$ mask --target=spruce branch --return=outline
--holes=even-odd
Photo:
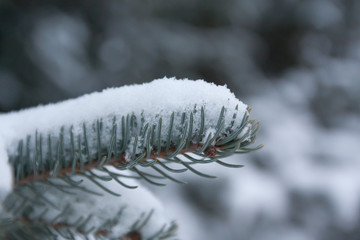
[[[167,80],[163,79],[147,85],[109,90],[62,103],[28,110],[23,112],[0,116],[0,126],[9,126],[0,128],[0,159],[4,145],[9,164],[12,168],[13,190],[2,204],[10,219],[0,219],[0,233],[12,239],[30,239],[31,231],[73,239],[72,234],[81,235],[85,238],[91,234],[99,239],[107,239],[113,235],[112,228],[119,222],[108,219],[107,223],[115,223],[106,228],[99,226],[87,226],[87,222],[91,220],[91,215],[78,220],[80,227],[58,220],[67,214],[67,208],[59,209],[51,194],[75,197],[84,194],[89,194],[95,197],[108,196],[121,196],[120,189],[136,189],[138,185],[128,182],[129,179],[141,180],[157,186],[166,186],[166,180],[182,184],[187,183],[174,176],[188,171],[205,178],[216,178],[200,170],[202,164],[214,164],[230,168],[240,168],[244,165],[228,163],[223,159],[235,154],[245,154],[260,149],[263,145],[254,146],[261,124],[254,119],[250,120],[251,109],[235,98],[227,88],[200,82]],[[116,237],[122,239],[142,239],[142,229],[149,221],[154,211],[150,211],[148,215],[144,214],[136,221],[128,233]],[[164,226],[148,239],[166,239],[172,237],[177,226],[173,223],[168,227]],[[164,93],[157,88],[172,89],[174,94],[167,94],[165,100],[149,96],[146,91],[151,91],[154,96]],[[48,212],[60,212],[53,219],[45,218]],[[110,188],[108,182],[117,183],[121,188]],[[27,116],[33,125],[22,122]],[[37,114],[45,117],[41,119],[41,124],[37,122]],[[52,117],[46,120],[47,115],[56,115],[59,119]],[[114,103],[118,95],[124,96]],[[13,223],[14,229],[9,227],[9,221]],[[40,211],[39,215],[29,214]],[[63,114],[69,117],[62,119]],[[23,132],[15,133],[22,128]],[[142,95],[146,100],[139,99]],[[16,233],[18,228],[24,228]],[[178,90],[175,86],[183,88]]]
[[[97,227],[93,226],[89,227],[88,224],[89,219],[91,219],[91,215],[85,218],[81,217],[72,223],[63,222],[61,221],[62,213],[61,213],[50,220],[44,220],[47,210],[43,211],[39,216],[30,218],[26,216],[24,216],[17,218],[0,218],[0,235],[1,239],[12,240],[52,239],[56,240],[60,236],[65,239],[75,240],[79,237],[86,240],[90,235],[97,239],[107,239],[111,233],[111,229],[114,225],[118,224],[121,219],[122,208],[117,214],[115,219],[107,219],[102,225]],[[144,239],[141,234],[141,230],[148,222],[152,216],[153,210],[149,211],[151,212],[141,214],[128,231],[128,232],[121,236],[111,237],[111,239],[130,240],[139,240]],[[165,239],[169,237],[174,236],[177,226],[175,222],[171,222],[167,225],[163,225],[153,236],[145,239],[149,240],[160,239]]]
[[[214,131],[214,136],[210,133],[205,140],[204,131],[204,107],[201,107],[201,118],[200,131],[193,135],[194,117],[191,111],[189,122],[181,119],[183,132],[181,136],[174,136],[172,132],[172,125],[175,113],[171,114],[170,126],[166,142],[162,143],[161,116],[158,124],[149,128],[149,123],[141,122],[140,127],[136,127],[138,121],[134,115],[123,117],[120,131],[124,137],[119,141],[116,136],[117,129],[116,118],[113,118],[112,135],[108,143],[101,143],[101,120],[97,120],[93,123],[97,128],[89,129],[83,124],[83,135],[78,135],[78,139],[82,139],[76,148],[74,141],[73,126],[69,127],[69,136],[64,133],[65,126],[60,127],[58,138],[48,137],[49,141],[48,145],[44,146],[41,135],[35,132],[34,141],[30,142],[31,136],[27,136],[24,150],[24,140],[19,141],[17,154],[10,156],[10,162],[14,169],[14,186],[20,186],[28,183],[64,177],[69,179],[76,174],[97,182],[101,180],[116,179],[120,182],[115,173],[110,171],[106,166],[112,166],[119,170],[133,170],[141,178],[147,180],[151,177],[141,171],[136,167],[151,168],[168,180],[175,180],[165,171],[174,172],[166,166],[170,163],[177,163],[189,170],[201,176],[207,175],[194,170],[190,165],[215,162],[226,167],[242,167],[225,163],[219,160],[235,153],[247,153],[261,148],[262,144],[254,148],[246,147],[253,142],[260,128],[259,123],[253,124],[254,120],[248,120],[250,113],[249,109],[244,115],[240,126],[233,130],[231,125],[225,131],[223,118],[224,106],[220,111],[218,122]],[[87,134],[92,130],[96,136],[94,144],[97,148],[97,152],[90,154]],[[64,137],[70,138],[70,146],[64,147]],[[93,170],[101,171],[102,176],[96,175]],[[51,139],[56,139],[57,145],[51,144]],[[184,156],[187,161],[181,160],[178,156]],[[232,123],[235,121],[237,115],[234,113]],[[131,154],[128,156],[126,149],[130,149]],[[152,129],[158,129],[157,134]],[[197,156],[196,158],[190,154]]]

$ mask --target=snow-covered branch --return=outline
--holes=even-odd
[[[203,164],[214,163],[227,167],[243,167],[223,162],[221,159],[236,153],[245,153],[259,149],[262,145],[252,147],[260,125],[249,119],[251,109],[241,102],[224,86],[219,86],[202,81],[180,80],[164,78],[146,84],[107,89],[103,91],[86,95],[75,99],[0,115],[0,160],[3,181],[0,186],[0,197],[8,194],[13,183],[14,189],[3,205],[11,215],[23,220],[36,219],[39,223],[48,222],[59,224],[56,212],[61,211],[61,226],[71,226],[63,220],[77,218],[71,214],[66,215],[67,209],[76,205],[72,199],[66,199],[62,207],[58,208],[58,195],[74,196],[79,202],[79,196],[91,194],[95,196],[93,202],[87,204],[81,203],[78,208],[86,212],[87,206],[98,206],[105,202],[108,208],[110,202],[117,203],[109,209],[115,210],[124,205],[109,198],[99,198],[99,194],[118,198],[122,191],[119,185],[131,190],[137,188],[138,182],[128,182],[132,179],[144,180],[149,183],[161,186],[165,185],[164,180],[185,183],[172,175],[190,171],[202,177],[214,178],[193,167]],[[99,221],[93,224],[95,228],[84,232],[95,233],[105,233]],[[45,205],[48,212],[39,218],[39,212]],[[104,208],[100,211],[90,216],[103,216]],[[125,230],[115,236],[127,234]],[[31,216],[24,216],[31,211]],[[102,221],[110,221],[108,217]],[[110,232],[115,233],[113,227]],[[41,190],[46,187],[46,191]]]

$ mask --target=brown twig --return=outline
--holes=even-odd
[[[35,181],[39,181],[47,179],[51,177],[51,171],[47,170],[43,173],[41,173],[36,176],[34,175],[30,175],[18,180],[18,183],[14,178],[14,185],[16,186],[25,184],[31,182]],[[74,174],[81,173],[90,170],[95,169],[99,166],[100,162],[98,159],[94,159],[92,164],[85,163],[83,167],[77,166],[74,170]],[[103,166],[123,166],[130,163],[125,160],[125,153],[115,159],[113,158],[109,161]],[[170,155],[169,152],[172,153],[177,149],[173,147],[167,152],[162,150],[159,154],[155,154],[156,150],[151,152],[150,159],[165,158]],[[186,150],[185,148],[180,151],[179,154],[198,151],[203,146],[200,144],[193,144],[192,142]],[[210,146],[203,153],[209,156],[215,156],[220,147]],[[73,172],[71,164],[67,168],[63,168],[57,173],[56,177],[64,176]],[[145,157],[139,161],[146,163],[148,159]]]
[[[121,237],[120,239],[123,240],[141,240],[141,233],[137,232],[133,232],[126,234],[127,235]]]

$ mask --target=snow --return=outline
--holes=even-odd
[[[113,117],[116,116],[118,121],[124,116],[128,114],[133,114],[139,119],[143,115],[145,121],[153,124],[157,124],[161,115],[162,119],[162,137],[163,135],[162,143],[166,140],[170,119],[171,113],[176,112],[174,126],[179,126],[182,113],[193,111],[196,104],[197,111],[194,115],[195,123],[194,129],[200,129],[200,109],[203,105],[205,109],[205,129],[215,127],[222,107],[226,107],[225,116],[225,126],[231,122],[236,105],[238,105],[238,113],[235,126],[240,123],[247,106],[237,99],[233,93],[225,86],[220,86],[200,80],[194,81],[186,79],[177,80],[174,78],[166,78],[154,80],[152,83],[145,83],[141,85],[131,85],[118,88],[112,88],[106,89],[101,92],[91,93],[78,98],[64,101],[59,103],[36,107],[16,112],[12,112],[0,115],[0,138],[4,139],[9,155],[15,152],[19,140],[24,139],[29,135],[34,135],[37,129],[40,134],[58,136],[62,126],[64,126],[66,132],[73,124],[75,136],[82,132],[82,123],[91,126],[97,119],[102,119],[105,126],[105,130],[109,133],[112,126]],[[105,133],[104,140],[108,141],[111,135]],[[174,134],[180,134],[180,129],[174,128]]]
[[[11,189],[12,178],[7,156],[16,155],[18,141],[37,133],[43,136],[49,135],[58,136],[62,127],[67,131],[73,126],[74,135],[82,133],[82,124],[89,126],[101,118],[106,133],[103,132],[101,142],[108,143],[114,116],[119,122],[122,116],[133,114],[139,119],[143,117],[150,125],[158,123],[160,115],[162,119],[162,144],[166,141],[171,113],[175,113],[173,135],[180,135],[180,124],[182,114],[192,112],[194,119],[193,134],[200,129],[201,107],[204,107],[205,119],[205,140],[210,133],[214,134],[222,106],[225,107],[224,119],[225,126],[229,126],[233,118],[234,111],[238,111],[234,126],[239,126],[243,116],[247,110],[247,106],[237,99],[233,93],[225,86],[220,86],[200,80],[193,81],[186,79],[165,78],[140,85],[132,85],[119,88],[111,88],[59,103],[46,105],[0,115],[0,170],[1,176],[0,197],[4,197]],[[120,236],[129,231],[129,227],[135,222],[142,213],[148,214],[151,209],[155,210],[154,215],[142,230],[143,238],[149,237],[159,230],[165,223],[169,225],[169,221],[164,215],[160,202],[148,191],[142,187],[135,190],[129,190],[120,186],[113,180],[109,182],[101,182],[104,186],[123,195],[118,197],[105,193],[103,197],[99,197],[87,194],[68,195],[59,192],[55,189],[50,189],[46,194],[47,198],[58,205],[63,210],[69,202],[71,203],[69,212],[62,217],[61,222],[71,222],[81,216],[94,215],[87,226],[100,226],[105,220],[116,217],[116,213],[126,205],[123,215],[124,222],[116,225],[112,230],[113,236]],[[58,210],[52,209],[44,217],[49,221],[59,214]],[[43,209],[36,206],[32,217],[38,216]],[[100,189],[85,181],[82,185],[91,189]],[[90,141],[96,139],[94,131],[88,131]],[[126,182],[131,185],[140,185],[132,179]],[[67,137],[64,143],[68,148],[71,141]],[[30,147],[34,147],[34,141],[32,137]],[[130,143],[135,140],[132,136]],[[121,136],[120,131],[116,136]],[[185,119],[189,119],[189,113]],[[91,148],[96,146],[90,144]]]
[[[85,227],[85,231],[93,226],[98,227],[103,225],[106,220],[113,219],[119,222],[111,228],[111,237],[117,238],[129,232],[132,224],[134,223],[144,214],[143,220],[153,209],[154,213],[148,222],[141,230],[142,235],[145,239],[155,234],[165,224],[169,226],[170,221],[167,217],[160,201],[150,192],[143,186],[140,185],[136,180],[121,178],[121,181],[133,186],[140,186],[136,189],[128,189],[123,187],[119,187],[119,184],[112,180],[108,182],[100,182],[107,188],[117,193],[121,194],[121,197],[114,196],[101,190],[91,182],[85,179],[81,186],[91,189],[104,195],[99,196],[78,191],[76,195],[65,194],[52,188],[47,191],[45,197],[56,204],[60,211],[54,208],[50,208],[46,215],[44,216],[44,220],[50,221],[62,211],[70,203],[69,208],[65,213],[57,222],[66,223],[70,224],[81,217],[86,218],[91,214],[92,217]],[[36,217],[44,210],[43,206],[37,206],[31,217]],[[122,171],[121,174],[131,175],[131,172],[126,171]],[[121,215],[117,215],[121,209],[123,209]],[[112,168],[111,171],[115,172],[116,170]],[[101,173],[97,172],[95,173],[101,175]]]
[[[8,163],[8,157],[5,149],[2,143],[1,138],[0,141],[0,203],[3,201],[7,194],[11,191],[12,185],[12,172],[9,164]],[[0,214],[1,212],[1,206],[0,208]]]

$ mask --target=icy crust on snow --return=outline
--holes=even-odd
[[[160,116],[162,118],[161,137],[162,146],[166,141],[168,135],[171,113],[175,113],[173,132],[173,137],[181,135],[181,120],[183,112],[188,122],[192,111],[194,119],[193,138],[200,129],[201,117],[201,105],[205,111],[205,130],[216,126],[222,107],[226,109],[224,117],[226,127],[230,124],[237,105],[238,105],[237,116],[234,126],[235,129],[240,125],[242,118],[246,111],[247,106],[237,99],[233,93],[225,86],[220,86],[200,80],[195,81],[186,79],[165,78],[138,85],[131,85],[118,88],[110,88],[74,99],[67,100],[59,103],[46,105],[0,115],[0,138],[4,139],[9,156],[16,153],[19,141],[24,140],[30,135],[30,146],[34,147],[34,140],[35,132],[42,136],[44,143],[49,135],[54,138],[53,145],[54,149],[59,136],[61,127],[63,127],[65,148],[70,146],[69,132],[72,125],[75,138],[83,134],[83,123],[87,127],[87,131],[91,153],[96,154],[96,128],[97,120],[102,119],[101,141],[105,145],[110,142],[114,116],[116,119],[118,139],[121,139],[121,117],[134,114],[137,124],[139,127],[142,119],[151,126],[158,125]]]

